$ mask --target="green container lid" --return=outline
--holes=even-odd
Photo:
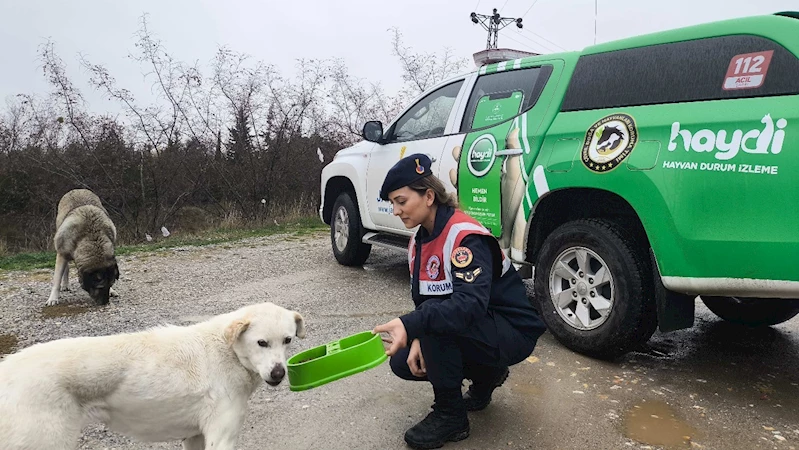
[[[297,354],[288,359],[287,363],[290,386],[290,391],[300,391],[309,389],[376,367],[385,361],[387,357],[380,335],[365,331],[322,346],[315,347]]]

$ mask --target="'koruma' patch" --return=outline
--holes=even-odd
[[[584,165],[590,170],[597,173],[603,173],[615,169],[631,153],[637,142],[638,136],[634,119],[629,115],[620,113],[607,116],[594,123],[587,131],[581,155],[581,159]]]

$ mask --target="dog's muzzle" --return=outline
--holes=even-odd
[[[110,285],[102,288],[95,288],[90,290],[89,293],[90,296],[94,301],[97,305],[106,305],[109,303],[110,293]]]
[[[285,376],[285,368],[281,365],[276,365],[272,370],[269,375],[269,379],[265,380],[268,385],[272,386],[276,386],[280,384],[282,380]]]

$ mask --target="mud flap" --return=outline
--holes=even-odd
[[[662,281],[654,254],[650,247],[650,252],[651,266],[653,270],[653,279],[657,306],[658,328],[661,332],[668,332],[693,327],[695,316],[695,296],[679,293],[666,289]]]

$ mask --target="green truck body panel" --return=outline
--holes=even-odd
[[[799,194],[799,139],[791,138],[791,124],[799,124],[799,96],[735,100],[742,106],[732,109],[724,108],[721,101],[623,108],[619,110],[581,111],[559,115],[550,128],[538,161],[553,172],[546,173],[550,189],[591,188],[610,191],[624,198],[637,213],[644,226],[663,276],[746,278],[799,281],[799,269],[788,263],[799,255],[799,206],[796,201]],[[604,173],[594,173],[579,162],[586,130],[600,118],[619,113],[627,114],[635,119],[639,140],[628,157],[619,166]],[[727,143],[735,140],[736,131],[758,130],[762,136],[765,126],[759,119],[769,116],[768,123],[787,120],[786,138],[779,153],[774,154],[773,144],[758,150],[756,137],[747,141],[755,152],[740,151],[732,157],[717,150],[699,151],[691,146],[686,151],[683,136],[672,137],[672,125],[679,120],[679,128],[695,134],[709,129],[715,137],[697,140],[708,148],[725,130]],[[565,167],[573,167],[567,171],[556,171]]]
[[[582,52],[530,57],[510,69],[494,63],[481,69],[481,75],[548,64],[554,68],[536,106],[512,120],[466,134],[463,149],[489,134],[497,141],[497,148],[503,148],[511,130],[519,127],[523,152],[516,162],[509,157],[507,163],[520,163],[527,191],[522,203],[525,219],[529,221],[540,199],[533,179],[536,166],[542,167],[548,190],[544,195],[563,189],[588,188],[611,192],[625,199],[640,217],[662,276],[698,278],[730,278],[799,281],[799,270],[791,263],[799,254],[799,95],[783,95],[654,104],[561,112],[560,107],[579,57],[670,43],[724,36],[752,35],[768,39],[799,56],[799,19],[772,15],[730,20],[651,34],[589,47]],[[598,135],[608,126],[627,122],[636,140],[614,165],[613,160],[592,170],[584,147],[590,146],[589,129]],[[460,164],[460,178],[469,177]],[[462,190],[461,197],[471,194]],[[499,198],[496,194],[489,203]]]

